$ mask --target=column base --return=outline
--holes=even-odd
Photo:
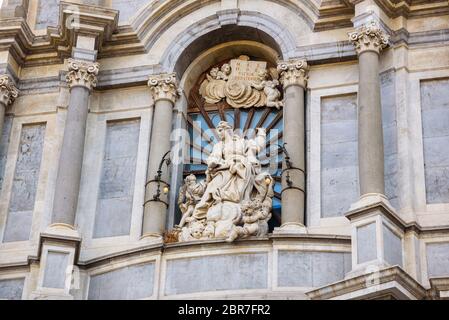
[[[358,201],[354,203],[350,206],[349,212],[362,210],[363,209],[367,207],[369,207],[375,204],[382,204],[392,211],[394,212],[395,210],[391,205],[388,199],[385,195],[376,193],[370,193],[364,195],[360,197]]]
[[[62,294],[58,294],[53,292],[48,292],[44,290],[40,291],[36,291],[31,293],[29,297],[30,300],[74,300],[74,297],[71,295]]]
[[[302,224],[300,223],[291,222],[283,224],[279,227],[274,229],[273,234],[276,235],[303,234],[307,234],[307,228]]]
[[[74,226],[68,224],[60,223],[54,223],[47,227],[44,232],[43,235],[49,235],[53,237],[62,238],[66,238],[75,239],[73,240],[81,239],[81,237],[79,233]]]
[[[349,272],[345,275],[345,280],[369,274],[374,274],[381,271],[382,270],[386,269],[391,268],[391,265],[385,262],[379,261],[381,260],[376,260],[361,266],[358,266]]]
[[[139,240],[140,241],[154,243],[162,243],[163,241],[163,236],[157,233],[147,233],[143,235],[142,235]]]

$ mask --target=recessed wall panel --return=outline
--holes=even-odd
[[[23,125],[22,129],[12,188],[8,214],[3,241],[8,242],[29,240],[35,203],[42,157],[45,133],[45,124]]]
[[[449,80],[440,80],[426,81],[421,83],[421,98],[422,118],[423,136],[424,158],[424,165],[427,203],[431,204],[442,203],[449,203],[449,97],[447,93],[449,90]]]
[[[134,187],[137,153],[139,140],[140,120],[128,120],[130,121],[111,122],[107,123],[105,148],[104,152],[96,214],[94,229],[94,238],[98,238],[129,235],[130,229],[133,203]]]
[[[356,95],[349,95],[347,96],[330,97],[322,99],[321,108],[321,217],[326,218],[343,216],[348,210],[351,204],[357,201],[359,194],[358,177],[357,114],[357,110]]]

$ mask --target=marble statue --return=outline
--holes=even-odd
[[[223,64],[221,68],[213,67],[201,85],[199,91],[201,96],[205,99],[206,103],[215,104],[224,100],[232,107],[237,108],[264,107],[265,106],[279,108],[283,106],[281,99],[281,93],[277,88],[280,84],[278,74],[274,68],[267,71],[267,63],[258,61],[249,61],[249,57],[245,56],[241,56],[237,59],[230,60],[230,63]]]
[[[197,191],[193,201],[181,196],[180,208],[184,215],[179,226],[180,230],[179,241],[186,241],[212,239],[227,239],[233,241],[238,238],[253,236],[265,236],[268,232],[268,221],[271,217],[272,199],[274,195],[273,188],[273,178],[267,173],[262,171],[261,165],[256,156],[266,144],[266,134],[265,129],[258,128],[255,139],[246,139],[235,133],[232,126],[223,120],[217,127],[217,131],[220,141],[214,145],[213,149],[206,162],[208,166],[204,188],[198,187],[192,176],[181,189],[181,195],[190,189]],[[201,198],[197,201],[201,192]]]
[[[191,216],[197,203],[201,200],[201,198],[204,193],[204,184],[198,183],[195,175],[189,175],[184,179],[185,184],[181,188],[178,199],[178,204],[180,209],[182,213],[182,219],[177,227],[182,228]]]
[[[262,71],[259,76],[259,81],[251,83],[252,87],[258,90],[262,90],[266,96],[266,107],[274,107],[279,109],[283,106],[283,102],[280,101],[281,95],[280,91],[276,88],[280,85],[279,79],[267,80],[268,75],[266,71]]]

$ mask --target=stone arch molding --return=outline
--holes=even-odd
[[[294,36],[296,30],[292,30],[293,27],[281,19],[275,19],[267,11],[252,8],[276,7],[284,12],[288,17],[297,17],[297,24],[303,26],[305,31],[312,33],[314,28],[314,21],[318,21],[318,16],[311,1],[282,0],[278,1],[270,0],[257,0],[257,6],[241,3],[237,0],[190,0],[186,1],[172,0],[163,3],[152,1],[138,13],[131,23],[132,28],[136,31],[146,51],[156,58],[164,72],[172,72],[176,63],[184,49],[201,36],[225,26],[233,25],[253,28],[264,32],[274,39],[281,51],[281,56],[285,59],[295,57],[297,42]],[[191,24],[187,26],[181,26],[177,23],[183,19],[190,19]]]
[[[296,42],[291,32],[274,19],[268,16],[256,12],[244,11],[240,11],[232,17],[226,17],[218,15],[205,18],[193,24],[177,36],[168,46],[161,57],[160,63],[164,71],[171,72],[176,72],[175,67],[177,62],[184,53],[187,48],[197,39],[204,35],[228,25],[233,25],[243,27],[250,27],[262,31],[273,39],[279,48],[281,58],[288,59],[296,56]]]

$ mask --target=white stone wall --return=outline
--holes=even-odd
[[[86,2],[120,10],[119,26],[133,29],[145,50],[130,55],[112,54],[102,57],[103,51],[112,50],[105,45],[99,52],[100,73],[98,87],[93,92],[90,100],[80,192],[75,224],[82,238],[79,257],[80,288],[72,294],[78,299],[107,299],[208,297],[216,288],[218,297],[247,295],[252,297],[271,296],[293,289],[295,298],[306,290],[341,280],[350,270],[350,222],[343,216],[358,197],[357,122],[358,64],[354,50],[347,42],[347,33],[353,29],[351,25],[313,31],[313,13],[302,5],[287,7],[278,2],[257,0],[225,1],[203,1],[202,5],[194,6],[194,1],[185,1],[158,17],[162,5],[156,1],[124,1]],[[144,197],[151,130],[157,130],[157,124],[153,124],[153,101],[145,82],[150,74],[188,69],[193,74],[221,61],[223,52],[245,53],[245,46],[241,45],[225,50],[221,48],[220,39],[210,39],[205,48],[217,44],[216,55],[188,67],[196,57],[184,53],[196,39],[226,25],[255,28],[273,38],[283,58],[304,57],[312,62],[306,97],[307,165],[307,206],[306,220],[308,236],[344,237],[346,244],[333,243],[306,244],[296,239],[279,243],[272,239],[262,245],[250,241],[235,246],[213,243],[203,247],[187,246],[177,249],[150,249],[141,239]],[[381,85],[385,155],[386,193],[398,216],[409,224],[417,223],[422,227],[420,232],[406,234],[403,245],[388,229],[384,230],[385,256],[389,263],[400,265],[428,289],[432,277],[449,277],[449,234],[445,228],[449,223],[449,164],[448,160],[449,98],[447,94],[449,74],[449,49],[446,38],[449,27],[447,16],[404,18],[405,23],[382,16],[393,34],[404,28],[411,35],[406,45],[393,35],[392,46],[381,55]],[[0,52],[2,70],[10,70],[16,76],[21,95],[7,111],[0,146],[0,299],[28,298],[37,288],[40,264],[38,255],[41,235],[50,224],[59,154],[66,119],[69,91],[64,81],[65,62],[31,66],[20,62],[6,52]],[[35,35],[45,35],[48,27],[58,23],[56,1],[30,1],[27,20]],[[369,227],[359,230],[360,262],[368,261],[376,254],[366,247],[375,237]],[[177,102],[175,126],[181,126],[186,108],[185,99]],[[184,78],[181,73],[183,89],[187,90],[195,80]],[[150,250],[141,257],[119,255]],[[198,273],[208,275],[200,281],[193,276]],[[176,190],[172,187],[171,204],[176,200]],[[28,257],[36,257],[37,263],[30,266]],[[191,270],[193,274],[183,278],[183,270]],[[22,265],[13,271],[2,266]],[[141,283],[142,287],[135,291],[128,288]],[[179,185],[179,173],[171,185]],[[243,271],[235,272],[234,265],[240,266]],[[35,133],[27,136],[28,128]],[[122,278],[131,279],[125,285]],[[175,217],[169,216],[171,226]],[[23,157],[31,151],[32,157]]]

